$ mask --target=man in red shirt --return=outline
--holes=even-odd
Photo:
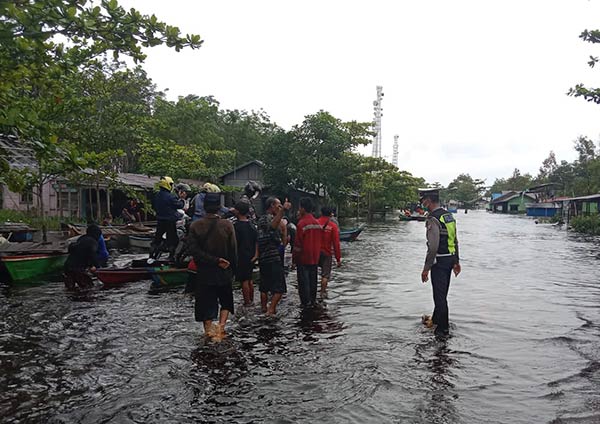
[[[321,291],[323,295],[326,291],[328,282],[331,276],[332,264],[332,257],[334,252],[338,268],[341,266],[341,258],[340,241],[339,228],[332,219],[333,212],[331,208],[327,207],[323,207],[321,210],[321,216],[318,221],[322,228],[322,240],[320,252],[319,265],[321,269]]]
[[[314,306],[316,302],[317,284],[317,269],[320,255],[322,232],[322,227],[312,214],[314,207],[312,200],[309,198],[301,198],[299,208],[299,218],[293,252],[293,263],[297,265],[297,275],[299,296],[303,307]]]

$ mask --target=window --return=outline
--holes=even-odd
[[[23,204],[32,204],[33,202],[33,192],[30,190],[29,190],[22,192],[20,195],[20,203]]]
[[[510,205],[510,211],[513,212],[518,212],[518,205]]]

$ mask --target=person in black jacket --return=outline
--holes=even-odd
[[[153,206],[156,214],[157,226],[155,236],[152,245],[152,250],[151,257],[155,258],[158,254],[162,242],[163,236],[166,232],[166,242],[165,247],[169,254],[169,260],[173,260],[178,241],[176,224],[180,216],[177,210],[183,208],[184,202],[172,193],[174,183],[171,177],[165,176],[160,179],[159,184],[159,192],[154,196]]]
[[[77,287],[81,289],[87,289],[93,286],[93,281],[86,271],[89,269],[91,272],[95,272],[96,268],[100,266],[98,254],[99,245],[98,241],[102,235],[101,229],[97,225],[93,224],[87,227],[86,234],[81,236],[73,243],[68,247],[69,255],[64,265],[65,286],[72,291]]]

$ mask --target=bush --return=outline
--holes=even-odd
[[[22,222],[27,224],[36,229],[41,229],[42,225],[42,219],[34,214],[20,211],[10,210],[6,210],[2,209],[0,212],[0,223],[9,221],[10,222]],[[47,226],[47,230],[60,230],[60,226],[61,220],[59,217],[46,217],[45,221]],[[69,221],[76,221],[76,219],[72,219]],[[65,218],[62,219],[65,221]]]
[[[592,215],[588,216],[579,216],[573,218],[570,224],[573,230],[579,232],[587,234],[596,235],[600,235],[600,215]]]

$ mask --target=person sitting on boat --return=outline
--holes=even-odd
[[[131,198],[123,209],[121,214],[123,219],[125,223],[133,223],[142,221],[141,214],[141,207],[137,199]]]
[[[203,323],[205,335],[215,340],[221,340],[225,335],[225,325],[229,315],[234,313],[233,291],[232,284],[237,265],[237,246],[234,228],[232,222],[226,219],[220,219],[218,212],[220,208],[220,193],[207,193],[204,200],[205,216],[191,224],[188,237],[188,248],[197,267],[195,286],[195,320]],[[214,328],[213,321],[218,318],[218,325]]]
[[[216,185],[211,183],[205,183],[202,187],[199,193],[194,197],[190,203],[190,206],[187,212],[188,216],[192,216],[192,222],[196,221],[205,216],[206,214],[204,203],[207,193],[219,193],[221,192],[220,188]],[[225,214],[230,212],[230,210],[224,207],[220,207],[218,212]]]
[[[166,233],[166,238],[165,249],[169,254],[169,260],[174,259],[175,251],[179,242],[176,224],[180,217],[177,210],[182,208],[184,202],[172,193],[174,183],[172,178],[165,176],[159,180],[159,192],[155,195],[153,205],[156,213],[157,225],[154,239],[152,243],[152,250],[151,257],[156,258],[160,252],[164,234]]]
[[[81,236],[73,243],[68,248],[69,255],[64,265],[64,271],[65,285],[68,289],[73,290],[77,287],[81,289],[87,289],[93,286],[92,278],[88,275],[87,271],[95,272],[97,267],[100,265],[98,251],[100,238],[102,234],[100,227],[94,224],[87,226],[86,234]]]
[[[99,267],[106,267],[109,256],[109,254],[104,237],[101,233],[100,236],[98,240],[98,248],[97,252],[98,260]]]

